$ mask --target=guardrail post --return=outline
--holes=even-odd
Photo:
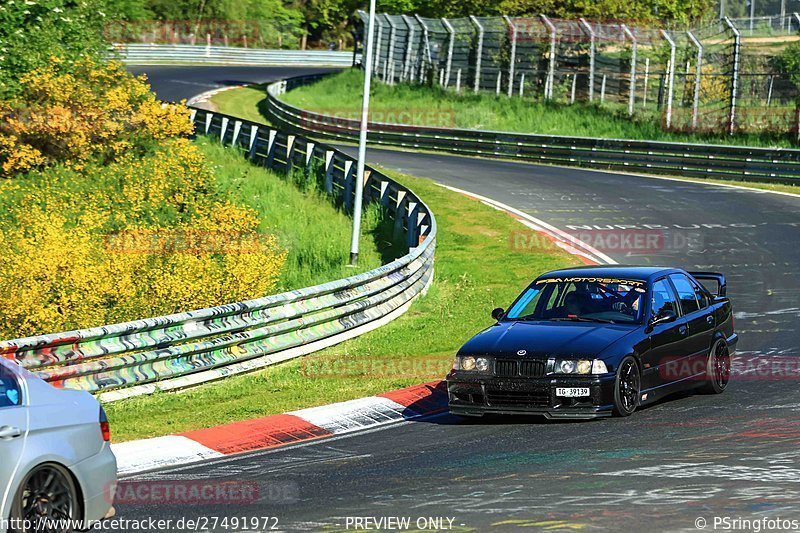
[[[402,190],[398,190],[395,211],[393,230],[393,238],[395,241],[399,239],[402,234],[403,230],[404,215],[406,215],[407,197],[406,199],[407,192]]]
[[[250,130],[249,147],[248,153],[251,160],[255,159],[257,151],[257,142],[259,130],[259,126],[255,125],[252,125]]]
[[[407,226],[407,242],[409,250],[419,245],[419,203],[415,201],[409,201],[407,207],[408,211]]]
[[[735,132],[735,126],[738,85],[741,38],[740,32],[728,17],[724,17],[724,22],[732,32],[734,36],[734,49],[733,68],[729,109],[728,126],[728,133],[732,136]]]
[[[295,147],[296,135],[287,135],[286,152],[286,172],[288,175],[291,171],[293,166],[293,160],[295,151]]]
[[[213,118],[213,113],[209,112],[208,111],[206,115],[205,128],[205,133],[208,134]]]
[[[273,168],[274,162],[274,154],[275,142],[277,134],[277,130],[271,129],[270,128],[268,137],[267,156],[267,165],[269,168]]]
[[[234,124],[234,128],[233,132],[231,145],[236,147],[238,141],[242,123],[241,122],[240,120],[235,120]]]
[[[514,91],[515,67],[516,59],[518,32],[517,27],[508,15],[503,17],[511,32],[511,47],[510,56],[509,75],[508,96],[511,97]]]
[[[408,31],[406,51],[404,61],[403,70],[401,76],[401,81],[405,81],[409,78],[411,66],[411,58],[413,51],[414,28],[406,15],[402,15],[402,18],[407,27]]]
[[[540,17],[550,31],[550,46],[549,57],[548,72],[545,84],[545,99],[553,99],[556,52],[557,31],[555,25],[550,21],[548,17],[541,13]]]
[[[227,117],[222,117],[221,124],[220,133],[220,137],[219,139],[221,143],[223,143],[229,122],[229,118]]]
[[[306,141],[305,164],[305,170],[306,178],[308,178],[311,174],[314,158],[313,158],[315,146],[315,143],[310,141]]]
[[[670,57],[668,69],[668,83],[667,100],[666,123],[667,128],[671,127],[673,104],[674,77],[676,66],[676,46],[674,41],[667,32],[668,31],[662,29],[661,32],[665,39],[670,44]]]
[[[325,172],[324,189],[327,194],[332,194],[333,190],[333,174],[335,166],[335,161],[334,157],[335,153],[333,150],[327,150],[325,156]]]
[[[349,159],[344,161],[344,195],[343,202],[346,210],[351,211],[353,207],[354,181],[353,170],[353,161]]]
[[[478,93],[480,89],[482,59],[484,35],[484,29],[476,17],[471,15],[469,18],[478,30],[478,41],[477,45],[475,69],[474,92]]]
[[[636,84],[636,72],[637,50],[637,41],[635,36],[625,24],[622,24],[621,27],[626,36],[632,41],[632,51],[630,73],[629,98],[628,107],[628,112],[629,116],[632,116],[634,112]]]
[[[441,21],[449,35],[448,44],[447,58],[445,80],[445,87],[449,87],[454,49],[455,39],[455,31],[453,27],[446,18],[442,18]]]
[[[687,33],[688,38],[697,49],[696,62],[696,68],[694,88],[692,110],[692,129],[697,129],[698,119],[699,102],[701,86],[701,80],[703,53],[703,47],[701,43],[690,30]]]
[[[593,101],[594,91],[595,65],[595,33],[587,21],[581,17],[580,22],[586,31],[590,39],[589,76],[589,101]]]
[[[384,208],[388,207],[390,199],[390,193],[389,182],[384,180],[380,182],[380,199],[379,201],[382,207]]]

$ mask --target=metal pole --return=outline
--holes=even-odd
[[[749,0],[750,4],[750,11],[749,28],[749,32],[752,37],[753,34],[754,21],[755,11],[755,0]]]
[[[471,15],[469,18],[476,27],[478,31],[478,41],[476,55],[475,75],[474,84],[474,92],[478,93],[480,89],[482,56],[484,35],[484,29],[476,17]]]
[[[722,19],[725,17],[725,0],[720,0],[719,6],[720,4],[719,18]]]
[[[381,46],[383,29],[383,25],[381,21],[376,18],[377,28],[376,44],[375,48],[374,59],[374,72],[376,75],[379,74],[380,64],[380,50]]]
[[[446,70],[445,79],[445,87],[449,86],[451,74],[454,48],[455,36],[455,31],[453,27],[450,23],[446,18],[442,18],[441,20],[449,35],[449,42],[448,46]]]
[[[667,128],[671,127],[672,113],[673,98],[675,65],[676,59],[676,47],[675,43],[666,31],[662,29],[661,32],[664,37],[670,45],[670,62],[668,72],[668,91],[667,100],[666,123]]]
[[[628,112],[629,116],[632,116],[634,112],[635,98],[636,76],[637,45],[637,41],[634,35],[627,26],[623,24],[621,27],[626,36],[632,41],[632,52],[630,74],[630,82],[629,95]]]
[[[509,74],[508,97],[512,96],[514,91],[515,67],[516,58],[517,40],[518,36],[517,32],[517,28],[509,16],[505,15],[504,19],[510,28],[512,37],[511,42],[510,63],[509,70]]]
[[[394,82],[395,68],[394,67],[395,63],[397,39],[397,28],[394,22],[387,13],[385,17],[390,27],[389,41],[387,44],[387,55],[388,53],[387,61],[389,64],[389,73],[390,75],[389,82],[392,86]]]
[[[370,7],[366,46],[364,55],[365,59],[365,70],[359,142],[353,213],[353,228],[350,253],[350,265],[354,266],[358,264],[361,227],[365,166],[367,137],[371,80],[369,73],[372,69],[376,0],[370,0]]]
[[[594,89],[595,65],[595,34],[592,28],[584,18],[580,18],[580,22],[586,30],[590,38],[590,49],[589,82],[589,101],[593,101]]]
[[[793,14],[793,18],[797,21],[798,25],[798,29],[800,30],[800,13],[794,12]],[[791,26],[791,25],[792,24],[788,25]]]
[[[691,42],[695,45],[697,49],[696,64],[695,83],[693,99],[692,116],[692,130],[697,128],[701,80],[703,53],[703,48],[701,43],[690,30],[687,35]]]
[[[735,133],[735,118],[737,93],[738,89],[739,66],[740,56],[741,36],[739,31],[729,18],[725,16],[724,22],[732,32],[734,36],[734,55],[730,102],[729,121],[728,129],[731,136]]]
[[[645,73],[644,77],[643,98],[643,108],[646,108],[648,84],[649,80],[649,57],[645,57]]]
[[[780,7],[780,18],[781,30],[783,30],[785,26],[786,10],[786,0],[781,0]]]
[[[413,48],[414,30],[412,25],[409,21],[409,17],[402,15],[402,18],[407,27],[408,31],[406,51],[405,55],[402,76],[401,80],[405,80],[410,76],[411,60],[411,56],[413,52]]]
[[[433,68],[432,53],[430,47],[429,35],[429,31],[427,26],[421,17],[417,14],[414,14],[415,18],[422,28],[423,30],[423,40],[425,47],[425,51],[423,58],[422,64],[427,63],[430,67],[432,72]],[[422,66],[421,64],[419,78],[421,83],[424,81],[423,77],[424,75]]]
[[[556,52],[556,44],[557,34],[555,25],[542,13],[540,17],[550,31],[550,53],[547,80],[545,84],[545,99],[552,99],[553,95],[554,79]]]

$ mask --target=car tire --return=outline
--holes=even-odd
[[[37,519],[60,520],[70,520],[74,521],[80,519],[77,487],[69,471],[60,465],[52,463],[47,463],[36,467],[25,476],[12,502],[11,517],[16,519],[37,521]],[[8,530],[14,533],[27,533],[26,529]],[[72,527],[65,530],[72,531]]]
[[[638,363],[635,358],[631,356],[627,356],[621,361],[616,373],[614,391],[614,407],[613,411],[615,416],[622,417],[630,416],[638,408],[641,391],[641,375]]]
[[[731,366],[731,358],[729,349],[727,343],[722,339],[718,339],[712,346],[709,352],[706,365],[706,380],[701,390],[705,393],[712,394],[719,394],[725,391],[730,380]]]

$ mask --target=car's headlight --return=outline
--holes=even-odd
[[[492,367],[490,358],[486,357],[462,356],[456,357],[452,369],[470,372],[483,373],[488,373],[491,371]]]
[[[591,360],[556,359],[553,361],[552,372],[556,374],[581,375],[598,374],[603,374],[607,373],[607,368],[604,362],[597,359]]]

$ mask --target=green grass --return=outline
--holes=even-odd
[[[266,123],[266,109],[265,105],[266,91],[266,85],[253,85],[236,89],[224,91],[212,97],[211,102],[215,109],[219,112],[255,122]]]
[[[177,393],[159,393],[107,405],[116,441],[162,435],[356,398],[440,378],[446,374],[456,349],[473,334],[491,323],[489,312],[494,307],[508,305],[516,294],[541,272],[577,263],[575,259],[562,252],[542,253],[521,253],[510,246],[512,234],[526,229],[506,214],[436,185],[430,180],[388,173],[420,195],[436,215],[439,229],[434,282],[427,294],[415,302],[407,313],[395,321],[374,331],[321,352],[249,375],[232,377],[220,382]]]
[[[390,86],[377,82],[373,84],[371,106],[372,120],[391,123],[398,122],[421,125],[529,133],[626,139],[670,141],[758,146],[792,146],[790,138],[743,134],[734,136],[689,134],[665,132],[659,127],[659,117],[653,112],[640,113],[631,118],[627,116],[624,106],[612,105],[551,103],[484,93],[476,95],[470,92],[459,94],[438,88],[403,84]],[[286,102],[305,109],[350,117],[356,116],[360,108],[363,76],[360,71],[352,69],[325,78],[313,85],[298,88],[282,96]]]
[[[362,225],[359,266],[356,270],[348,266],[349,260],[352,219],[341,210],[336,208],[314,183],[284,177],[249,163],[238,152],[205,138],[201,138],[197,141],[214,170],[221,194],[238,204],[252,207],[257,212],[261,223],[259,231],[276,235],[281,246],[289,251],[276,292],[305,287],[350,276],[379,266],[387,260],[403,254],[388,237],[393,229],[383,222],[377,205],[366,209]]]

